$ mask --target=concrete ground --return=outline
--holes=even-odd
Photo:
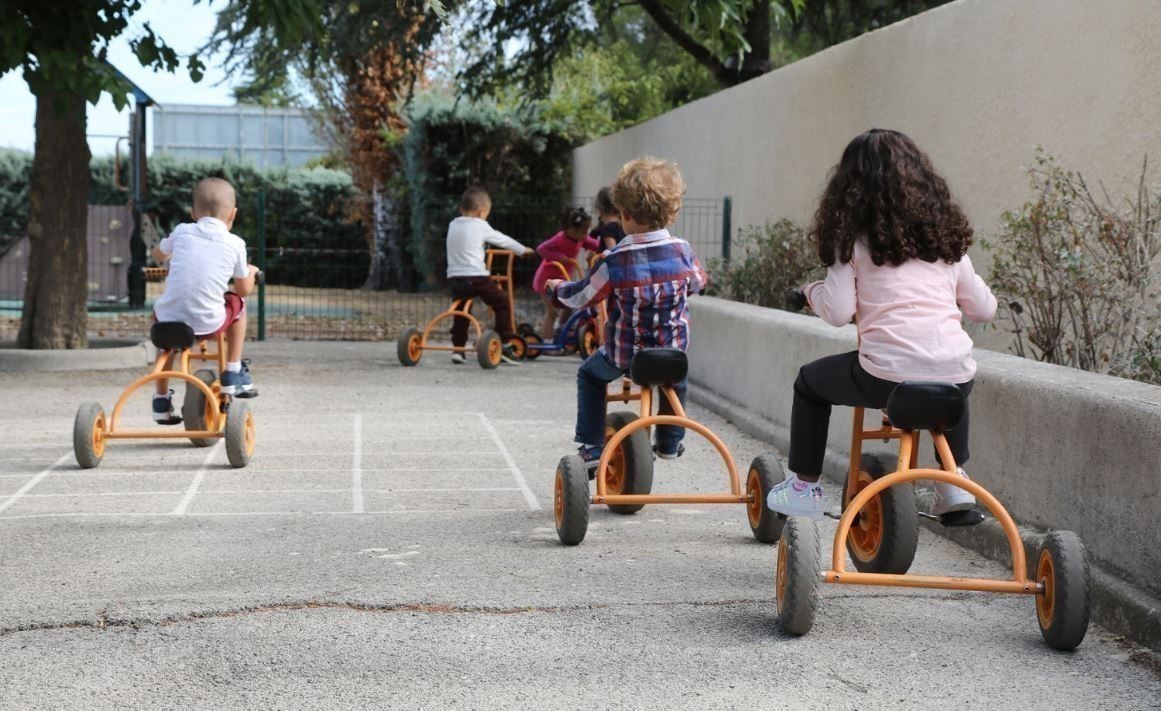
[[[703,708],[1161,708],[1161,680],[1145,655],[1094,627],[1075,653],[1054,653],[1042,645],[1030,597],[824,586],[813,632],[799,639],[779,634],[773,600],[775,548],[754,542],[741,506],[657,506],[625,518],[595,507],[587,539],[575,549],[559,546],[552,520],[552,475],[558,458],[571,450],[576,358],[550,358],[494,371],[450,364],[446,353],[428,353],[416,369],[397,365],[393,344],[269,342],[250,346],[257,383],[258,448],[248,469],[229,469],[221,446],[197,450],[183,441],[112,443],[99,469],[79,471],[71,453],[72,418],[79,403],[96,400],[109,409],[133,372],[0,374],[0,640],[0,708],[108,708],[239,707],[318,708],[682,707]],[[724,489],[724,470],[707,444],[691,438],[685,458],[658,464],[654,490]],[[1003,568],[924,530],[915,571],[1003,576]],[[741,469],[768,447],[695,406],[690,411],[724,437]],[[131,402],[127,420],[147,424],[145,396]]]

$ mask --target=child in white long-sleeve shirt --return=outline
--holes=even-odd
[[[502,357],[507,363],[516,364],[515,352],[506,342],[514,336],[510,307],[506,295],[491,278],[486,263],[487,245],[512,251],[522,257],[532,256],[536,252],[491,227],[487,220],[491,210],[491,197],[483,188],[471,187],[463,194],[459,207],[460,215],[449,224],[447,236],[447,275],[453,299],[459,301],[477,296],[493,309],[495,316],[495,329],[505,344]],[[453,345],[462,348],[467,342],[469,319],[455,316],[451,333]],[[457,351],[451,356],[454,363],[463,363],[465,359],[462,353]]]
[[[972,228],[925,154],[907,136],[895,131],[872,129],[851,141],[831,175],[810,229],[827,270],[826,279],[803,287],[810,307],[830,325],[845,325],[857,314],[860,350],[819,359],[802,367],[794,385],[788,479],[770,491],[766,505],[776,513],[820,518],[823,512],[821,476],[832,405],[883,408],[893,388],[902,381],[935,381],[956,384],[966,396],[963,420],[944,434],[958,466],[969,460],[967,399],[976,370],[971,339],[961,325],[961,313],[977,323],[994,319],[997,303],[989,288],[974,271],[967,251],[972,242]],[[932,513],[940,516],[973,508],[976,499],[961,488],[939,482]]]

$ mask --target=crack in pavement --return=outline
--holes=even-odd
[[[94,620],[77,620],[66,622],[35,623],[0,628],[0,638],[18,633],[78,629],[99,631],[114,628],[130,628],[163,627],[212,619],[226,619],[246,615],[321,609],[376,613],[417,613],[443,615],[469,614],[495,616],[581,612],[619,607],[720,607],[771,603],[767,600],[738,599],[711,601],[678,601],[635,603],[594,603],[566,606],[519,606],[511,607],[454,605],[439,603],[395,603],[373,604],[318,600],[272,603],[219,610],[199,611],[153,619],[145,618],[111,618],[106,610],[101,611]]]
[[[0,638],[18,633],[74,629],[101,630],[113,628],[130,628],[163,627],[212,619],[225,619],[246,615],[321,609],[376,613],[417,613],[441,615],[470,614],[492,616],[568,613],[598,610],[664,607],[723,607],[753,605],[776,605],[775,599],[755,599],[744,598],[719,600],[595,603],[561,606],[515,606],[459,605],[421,602],[376,604],[320,600],[292,601],[251,605],[221,610],[206,610],[154,618],[113,618],[105,609],[98,613],[96,619],[35,623],[0,628]],[[930,595],[930,599],[954,600],[983,599],[979,594],[955,591],[939,595]],[[826,594],[822,600],[839,600],[867,598],[866,594]],[[879,593],[874,598],[916,598],[906,593],[885,594]]]

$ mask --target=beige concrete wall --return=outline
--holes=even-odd
[[[1002,210],[1018,207],[1030,195],[1023,167],[1031,162],[1035,145],[1043,145],[1069,166],[1114,188],[1136,177],[1145,153],[1161,166],[1161,19],[1160,0],[961,0],[829,49],[757,79],[577,149],[574,155],[574,194],[589,195],[612,179],[623,162],[644,153],[678,160],[687,177],[690,197],[733,196],[735,227],[786,217],[807,220],[829,171],[852,136],[870,127],[895,128],[911,135],[932,157],[981,234],[994,233]]]

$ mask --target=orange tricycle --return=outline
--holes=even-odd
[[[558,537],[564,545],[577,545],[585,538],[588,525],[590,504],[605,504],[616,514],[634,514],[648,504],[745,504],[752,533],[758,541],[769,543],[777,542],[781,521],[765,507],[766,494],[778,481],[750,472],[744,491],[733,458],[724,442],[707,427],[687,416],[673,385],[685,379],[688,369],[687,356],[682,350],[668,348],[651,348],[638,351],[632,360],[629,377],[607,393],[607,402],[640,402],[639,414],[624,410],[611,412],[606,416],[606,443],[594,475],[579,454],[560,459],[555,476],[554,515]],[[716,493],[652,493],[654,456],[651,444],[650,428],[658,425],[675,425],[699,434],[713,446],[726,465],[729,489]],[[654,392],[667,404],[666,413],[653,414]],[[589,483],[595,477],[596,495],[590,495]]]
[[[107,416],[99,403],[86,403],[79,408],[74,423],[74,453],[80,467],[86,469],[97,467],[102,462],[108,442],[118,439],[169,439],[188,438],[196,447],[207,447],[224,439],[228,462],[235,468],[245,467],[251,458],[256,440],[254,415],[248,403],[221,392],[220,377],[226,366],[225,342],[222,333],[213,337],[213,351],[206,339],[198,340],[189,324],[178,322],[157,322],[152,325],[150,337],[158,352],[152,371],[136,380],[122,392],[111,414]],[[130,396],[142,387],[161,379],[185,381],[186,387],[180,418],[169,424],[184,423],[184,429],[133,429],[120,427],[120,415]],[[215,367],[192,370],[191,362],[212,363]]]
[[[841,516],[827,514],[839,521],[832,545],[830,569],[822,570],[819,533],[814,521],[803,517],[780,518],[776,575],[776,600],[781,630],[794,635],[806,634],[813,624],[820,583],[908,587],[1033,595],[1039,628],[1046,644],[1054,649],[1071,650],[1078,646],[1086,635],[1090,614],[1090,576],[1086,550],[1080,538],[1071,531],[1052,531],[1043,538],[1030,572],[1018,527],[1003,505],[979,483],[961,476],[944,433],[958,425],[965,411],[965,394],[954,384],[928,382],[904,382],[895,387],[888,399],[880,427],[865,429],[863,408],[855,408],[849,471],[843,491]],[[919,479],[951,484],[972,493],[1001,525],[1011,551],[1012,577],[996,579],[907,574],[913,561],[918,541],[918,516],[936,518],[946,525],[972,525],[979,512],[966,512],[949,520],[917,512],[913,483]],[[863,442],[876,439],[900,442],[896,461],[862,453]],[[929,432],[940,461],[940,469],[918,467],[920,432]],[[755,458],[750,473],[757,471],[776,482],[784,478],[780,464],[772,455]],[[800,308],[804,299],[794,292],[789,305]],[[849,553],[855,570],[847,570],[845,553]]]
[[[494,369],[500,365],[504,343],[497,332],[483,327],[480,320],[471,314],[474,298],[454,298],[450,308],[437,315],[422,330],[412,327],[405,329],[397,339],[397,354],[399,362],[405,366],[417,366],[425,350],[457,352],[463,354],[473,350],[481,367],[485,369]],[[510,330],[515,333],[513,268],[516,255],[513,251],[488,249],[486,253],[486,263],[492,280],[504,290],[509,306],[511,317]],[[460,346],[431,343],[432,332],[440,322],[458,317],[469,319],[476,337],[474,346]],[[527,349],[526,341],[518,335],[508,339],[508,344],[513,346],[517,358],[523,358]],[[504,260],[505,266],[503,273],[494,273],[494,263],[498,257]]]

